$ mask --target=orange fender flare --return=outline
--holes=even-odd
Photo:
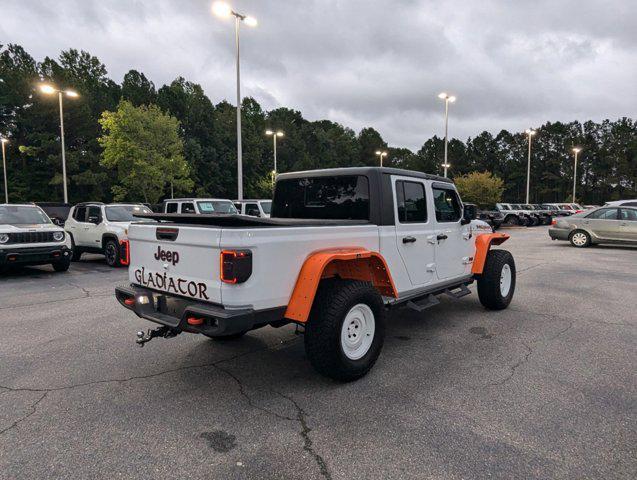
[[[483,271],[487,255],[490,249],[491,245],[500,245],[511,237],[507,234],[501,233],[492,233],[490,234],[480,234],[476,236],[475,242],[476,250],[474,255],[474,259],[472,267],[472,274],[481,274]]]
[[[325,278],[339,277],[345,279],[359,280],[371,282],[381,295],[397,298],[397,292],[385,260],[380,253],[361,248],[339,248],[319,251],[311,254],[305,261],[298,277],[284,316],[286,318],[298,322],[307,322],[319,283]]]

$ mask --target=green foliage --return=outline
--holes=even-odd
[[[9,193],[12,201],[54,201],[62,199],[61,160],[58,101],[56,97],[41,94],[35,86],[42,79],[64,89],[72,88],[81,95],[77,98],[64,98],[65,138],[70,201],[111,201],[113,197],[135,199],[170,196],[170,176],[176,191],[204,196],[237,198],[236,107],[225,101],[213,104],[199,85],[180,77],[159,89],[141,72],[130,69],[119,86],[108,77],[105,65],[87,52],[71,49],[61,52],[57,59],[48,58],[37,63],[20,45],[8,44],[0,47],[0,134],[11,138],[7,150]],[[247,98],[242,101],[243,181],[246,196],[261,197],[270,195],[269,176],[273,166],[272,138],[264,135],[266,128],[284,131],[285,136],[279,139],[277,153],[278,171],[282,173],[297,170],[378,164],[376,149],[386,150],[389,154],[383,161],[384,165],[441,174],[444,155],[444,139],[435,136],[424,141],[416,153],[406,148],[389,147],[374,128],[364,128],[358,133],[330,120],[308,121],[297,111],[283,107],[266,112],[254,99]],[[533,141],[531,168],[531,202],[559,202],[571,197],[573,177],[573,145],[582,147],[578,167],[578,196],[583,203],[600,204],[612,199],[637,197],[637,122],[629,117],[600,122],[549,122],[539,127]],[[161,172],[151,165],[137,181],[158,186],[152,193],[129,187],[125,169],[107,167],[108,161],[101,162],[103,149],[97,139],[106,135],[99,122],[104,111],[116,113],[120,100],[129,101],[131,107],[147,106],[147,111],[160,110],[179,121],[175,131],[183,146],[180,154],[185,161],[161,167]],[[527,159],[527,135],[504,130],[498,133],[483,132],[465,141],[450,138],[448,155],[451,178],[475,172],[490,172],[504,181],[503,199],[514,203],[522,201],[525,195]]]
[[[496,203],[501,201],[502,196],[504,189],[504,182],[498,177],[494,176],[489,172],[474,172],[454,178],[455,184],[464,202],[473,203],[477,204],[480,208],[490,208]]]
[[[105,134],[98,139],[103,149],[102,164],[106,167],[116,170],[119,183],[111,188],[116,200],[142,201],[158,203],[167,184],[177,192],[189,192],[194,185],[189,176],[189,168],[183,156],[183,142],[179,135],[179,120],[164,113],[155,105],[135,107],[130,101],[122,100],[119,104],[117,110],[112,112],[108,111],[103,112],[100,122]]]

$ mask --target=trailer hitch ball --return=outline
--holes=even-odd
[[[145,334],[142,330],[137,332],[137,336],[136,343],[142,347],[144,346],[144,344],[157,337],[170,338],[175,336],[181,332],[176,331],[166,326],[162,326],[152,330],[149,329]]]

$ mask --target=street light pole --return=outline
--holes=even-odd
[[[381,150],[375,152],[375,154],[379,156],[380,167],[383,167],[383,157],[387,156],[389,154],[385,151],[379,151]]]
[[[241,105],[240,82],[240,43],[239,39],[240,19],[239,15],[235,15],[235,32],[236,54],[236,74],[237,108],[237,176],[238,200],[243,200],[243,187],[242,182],[243,178],[242,167],[242,153],[241,122]]]
[[[61,141],[62,161],[63,185],[63,189],[64,203],[67,204],[68,202],[67,179],[66,169],[65,150],[64,122],[63,119],[63,106],[62,91],[58,91],[59,104],[60,122]]]
[[[531,155],[531,150],[532,136],[535,135],[536,131],[530,128],[526,130],[528,137],[528,152],[527,173],[526,196],[525,204],[529,204],[530,181],[530,177]]]
[[[60,90],[46,84],[43,84],[39,86],[41,91],[46,94],[52,94],[57,93],[59,102],[60,126],[61,149],[62,155],[63,192],[64,198],[64,204],[68,203],[67,177],[66,170],[65,147],[64,121],[63,114],[63,94],[69,97],[75,98],[79,96],[74,90]]]
[[[283,132],[279,130],[275,132],[276,131],[270,130],[266,130],[266,135],[271,136],[273,136],[273,159],[274,161],[273,168],[274,166],[273,173],[275,176],[277,172],[277,138],[282,136],[283,138],[284,134]]]
[[[8,189],[7,170],[6,163],[5,144],[9,141],[5,138],[2,138],[0,141],[2,145],[3,168],[4,176],[4,185],[5,199],[5,203],[9,204]]]
[[[235,11],[227,4],[223,2],[214,2],[212,6],[212,10],[214,14],[222,18],[228,18],[231,16],[235,16],[235,34],[236,56],[236,87],[237,99],[237,178],[238,200],[243,200],[243,187],[242,182],[243,178],[242,165],[241,110],[240,75],[240,43],[239,36],[240,24],[243,20],[248,26],[256,26],[257,22],[255,18],[241,14]]]
[[[573,187],[573,191],[572,202],[575,203],[576,201],[576,194],[577,172],[577,165],[578,155],[582,148],[576,147],[572,149],[574,153],[574,170]]]
[[[449,103],[455,102],[456,98],[455,96],[451,96],[446,93],[442,92],[437,96],[445,101],[445,129],[444,152],[444,165],[443,163],[444,171],[444,177],[447,178],[448,162],[448,111]]]

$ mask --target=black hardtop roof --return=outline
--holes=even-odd
[[[384,174],[405,176],[432,180],[440,182],[453,183],[450,179],[441,176],[410,170],[386,167],[345,167],[341,168],[337,168],[310,170],[278,174],[277,180],[311,177],[337,176],[348,175],[366,175],[364,176]]]

